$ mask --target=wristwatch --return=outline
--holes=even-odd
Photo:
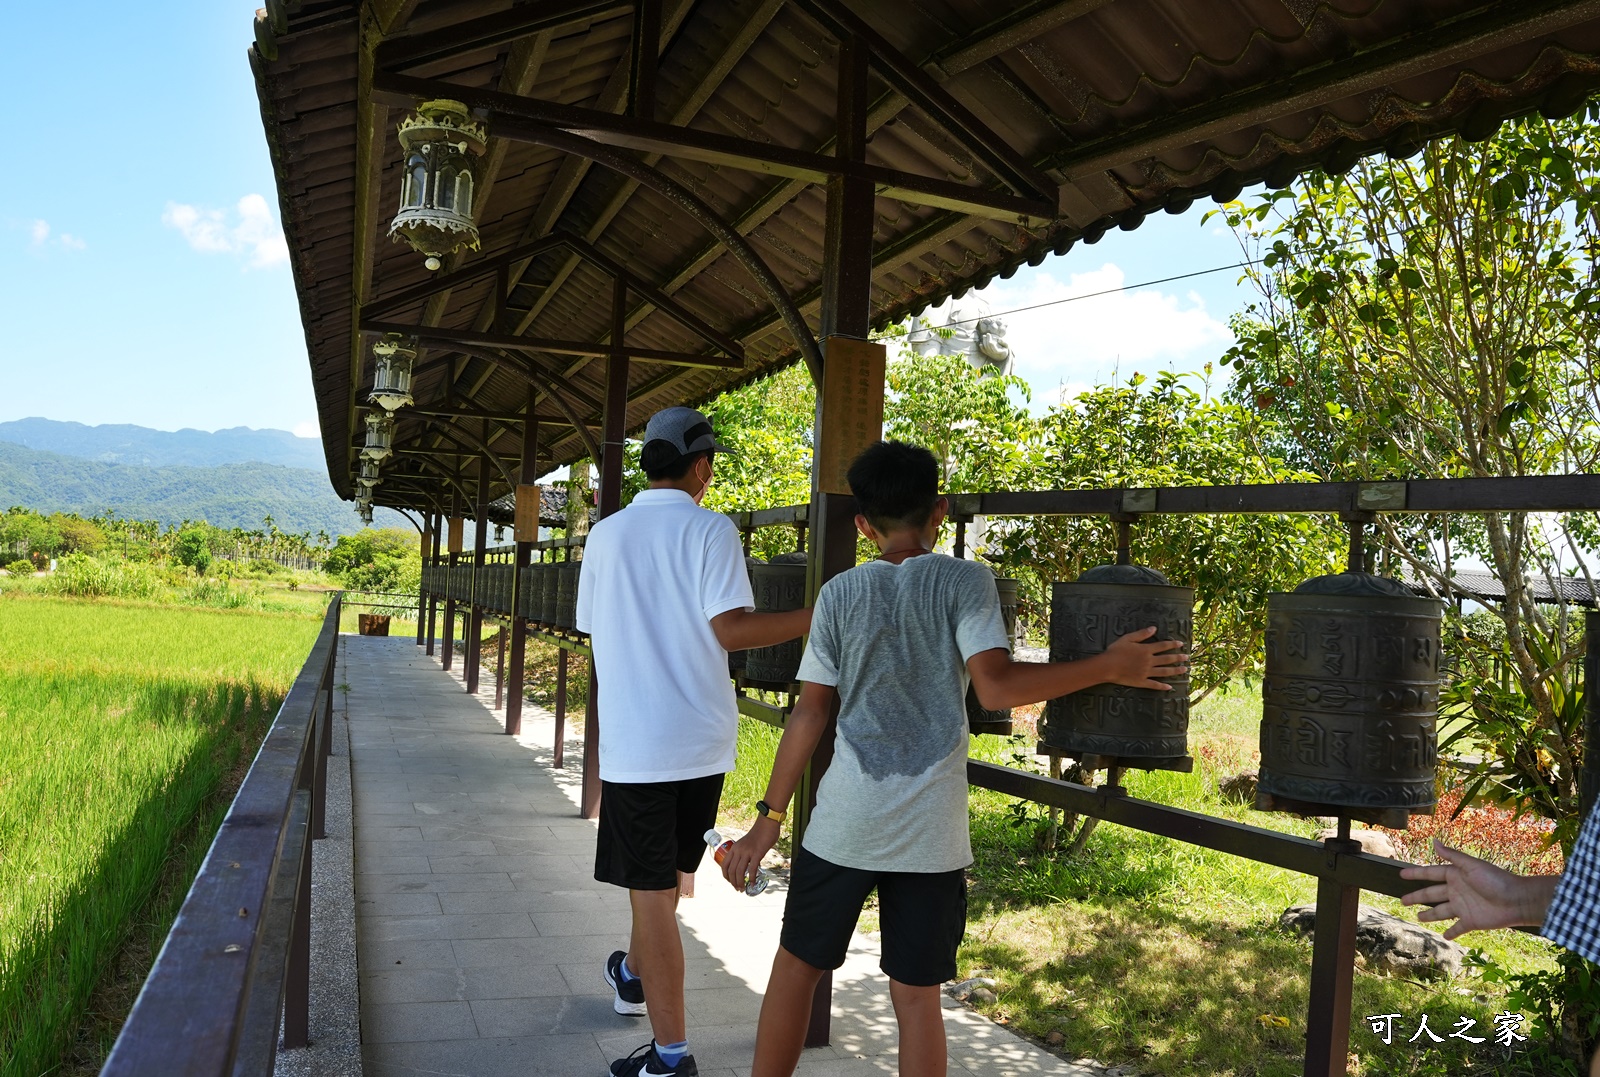
[[[768,818],[776,822],[781,823],[786,819],[786,812],[773,808],[763,800],[758,800],[755,805],[756,810],[759,816]]]

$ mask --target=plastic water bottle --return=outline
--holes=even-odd
[[[717,830],[711,829],[705,832],[704,840],[711,849],[714,860],[719,866],[723,863],[728,849],[734,844],[733,840],[724,840]],[[762,893],[767,887],[770,881],[767,873],[758,867],[756,878],[745,887],[744,892],[753,897]]]

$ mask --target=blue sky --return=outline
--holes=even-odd
[[[10,314],[0,421],[33,416],[90,423],[131,423],[158,428],[272,427],[314,434],[316,413],[293,286],[279,227],[271,171],[246,57],[255,2],[171,0],[155,5],[57,0],[49,5],[11,5],[0,66],[0,85],[28,118],[25,155],[0,178],[0,230]],[[1018,372],[1033,384],[1037,401],[1136,370],[1195,369],[1227,347],[1226,317],[1251,298],[1236,270],[1008,316]],[[1202,226],[1199,205],[1183,216],[1156,215],[1134,233],[1119,232],[992,285],[984,295],[996,312],[1239,261],[1238,243],[1215,220]]]

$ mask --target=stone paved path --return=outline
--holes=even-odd
[[[502,712],[491,711],[493,680],[480,699],[466,695],[459,680],[405,638],[346,637],[362,1051],[367,1077],[427,1074],[469,1077],[603,1077],[610,1060],[625,1056],[650,1038],[646,1020],[615,1015],[600,969],[609,952],[626,946],[629,921],[626,894],[592,880],[594,825],[576,817],[579,745],[569,741],[567,771],[550,767],[554,719],[534,707],[525,711],[523,737],[505,737]],[[760,996],[777,942],[783,897],[780,887],[752,900],[725,886],[712,870],[701,869],[696,897],[682,902],[691,1047],[705,1077],[748,1077]],[[806,1051],[801,1077],[849,1077],[896,1072],[894,1021],[873,941],[856,936],[849,961],[836,977],[832,1045]],[[1090,1077],[1100,1071],[1060,1060],[947,999],[952,1077]]]

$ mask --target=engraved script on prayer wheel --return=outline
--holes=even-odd
[[[1441,603],[1416,596],[1395,580],[1356,572],[1317,577],[1301,585],[1294,593],[1269,595],[1257,808],[1313,815],[1336,815],[1403,829],[1410,814],[1431,814],[1434,808],[1439,690]]]
[[[802,553],[786,553],[774,557],[769,563],[751,568],[751,575],[756,611],[761,612],[782,612],[804,608],[806,594],[806,555]],[[797,639],[773,646],[751,649],[748,653],[746,664],[746,680],[753,683],[787,686],[795,680],[803,651],[803,640]]]
[[[537,611],[539,623],[551,628],[555,628],[558,609],[558,585],[559,565],[553,561],[541,564],[540,581],[537,594]]]
[[[970,734],[1010,736],[1013,730],[1011,709],[988,710],[983,707],[977,696],[976,689],[969,685],[966,700],[966,709]],[[1018,593],[1018,581],[998,576],[995,581],[1000,601],[1007,636],[1015,646],[1016,636]]]
[[[557,597],[556,626],[569,632],[576,631],[575,618],[575,608],[582,562],[571,560],[559,564],[557,575]]]
[[[1094,756],[1120,760],[1120,765],[1138,768],[1187,770],[1192,764],[1187,755],[1189,677],[1161,678],[1174,686],[1168,691],[1103,684],[1048,701],[1039,731],[1041,743],[1080,760]],[[1103,565],[1083,573],[1076,582],[1053,584],[1050,638],[1051,662],[1072,661],[1099,654],[1122,635],[1154,625],[1157,640],[1178,640],[1188,644],[1191,638],[1194,589],[1172,586],[1159,571],[1138,565]]]

